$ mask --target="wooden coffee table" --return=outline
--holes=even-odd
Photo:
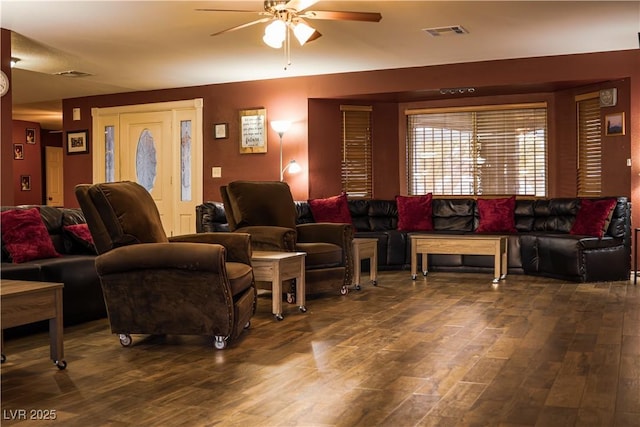
[[[49,320],[50,352],[50,357],[59,369],[64,370],[68,364],[64,361],[63,332],[62,290],[64,285],[60,283],[10,280],[2,280],[0,284],[1,312],[2,329],[23,325],[43,320]],[[0,344],[3,363],[5,360],[3,336],[0,336]]]
[[[422,270],[425,277],[428,273],[428,254],[453,254],[476,255],[494,255],[494,275],[493,284],[506,277],[507,273],[507,237],[496,235],[446,235],[410,234],[411,244],[411,275],[413,280],[416,280],[417,260],[417,254],[422,254]]]
[[[378,257],[377,250],[378,238],[354,238],[352,242],[354,269],[354,275],[352,283],[358,291],[361,287],[361,261],[365,259],[370,259],[370,281],[375,287],[377,284],[377,269]]]
[[[301,312],[306,312],[305,301],[305,252],[286,252],[264,251],[253,251],[251,263],[252,262],[255,281],[264,281],[272,283],[272,312],[277,320],[283,320],[282,309],[282,281],[291,279],[295,279],[296,283],[296,302]]]

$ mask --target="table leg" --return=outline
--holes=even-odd
[[[279,265],[275,270],[273,279],[272,284],[272,312],[277,320],[283,320],[282,311],[282,282]]]
[[[501,264],[501,279],[505,279],[508,271],[508,243],[507,239],[502,239],[501,242],[502,261]]]
[[[417,242],[415,239],[411,239],[411,276],[412,280],[416,280],[417,274],[416,275],[417,267]]]
[[[300,271],[298,277],[296,281],[296,302],[301,312],[306,312],[307,310],[305,304],[306,283],[305,274],[305,266],[304,257],[300,257]]]
[[[377,285],[377,269],[378,259],[377,248],[377,244],[376,242],[376,246],[374,249],[372,257],[370,259],[370,280],[373,285]]]
[[[354,246],[353,260],[354,270],[353,284],[358,291],[362,287],[360,286],[361,280],[361,262],[362,262],[360,254],[360,247],[357,243]]]
[[[50,319],[49,320],[50,350],[50,356],[59,369],[66,369],[66,362],[64,358],[63,329],[62,289],[57,289],[54,296],[55,302],[55,317]]]

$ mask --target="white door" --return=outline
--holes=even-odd
[[[63,148],[59,147],[45,146],[46,190],[46,204],[49,206],[63,206],[64,202],[63,179]]]
[[[167,236],[195,233],[195,207],[202,202],[202,99],[196,100],[93,109],[93,182],[130,180],[139,183],[150,192],[158,208]]]
[[[173,204],[173,191],[171,136],[171,112],[155,112],[151,113],[143,113],[121,114],[120,119],[121,142],[120,171],[121,180],[129,180],[139,183],[149,191],[157,205],[165,231],[168,235],[172,235],[174,229],[172,208]]]

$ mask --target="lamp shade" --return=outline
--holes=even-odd
[[[275,20],[265,27],[265,33],[263,37],[263,41],[269,46],[273,48],[280,48],[285,40],[287,28],[286,23],[279,19]]]
[[[288,168],[288,172],[291,174],[295,174],[301,172],[302,170],[301,166],[295,161],[297,160],[291,160],[289,163]]]
[[[290,128],[291,124],[291,122],[286,120],[275,120],[270,122],[272,129],[278,133],[279,134],[283,134]]]
[[[295,36],[301,46],[305,44],[311,37],[316,30],[303,22],[298,22],[293,29],[293,31]]]

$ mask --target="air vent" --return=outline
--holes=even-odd
[[[66,71],[55,73],[55,75],[63,76],[68,77],[84,77],[91,76],[91,74],[79,71],[73,70],[68,70],[70,71]]]
[[[433,37],[438,37],[444,35],[459,35],[468,34],[468,32],[465,28],[460,25],[456,25],[452,26],[439,27],[431,28],[426,28],[422,30],[429,34],[429,35]]]

